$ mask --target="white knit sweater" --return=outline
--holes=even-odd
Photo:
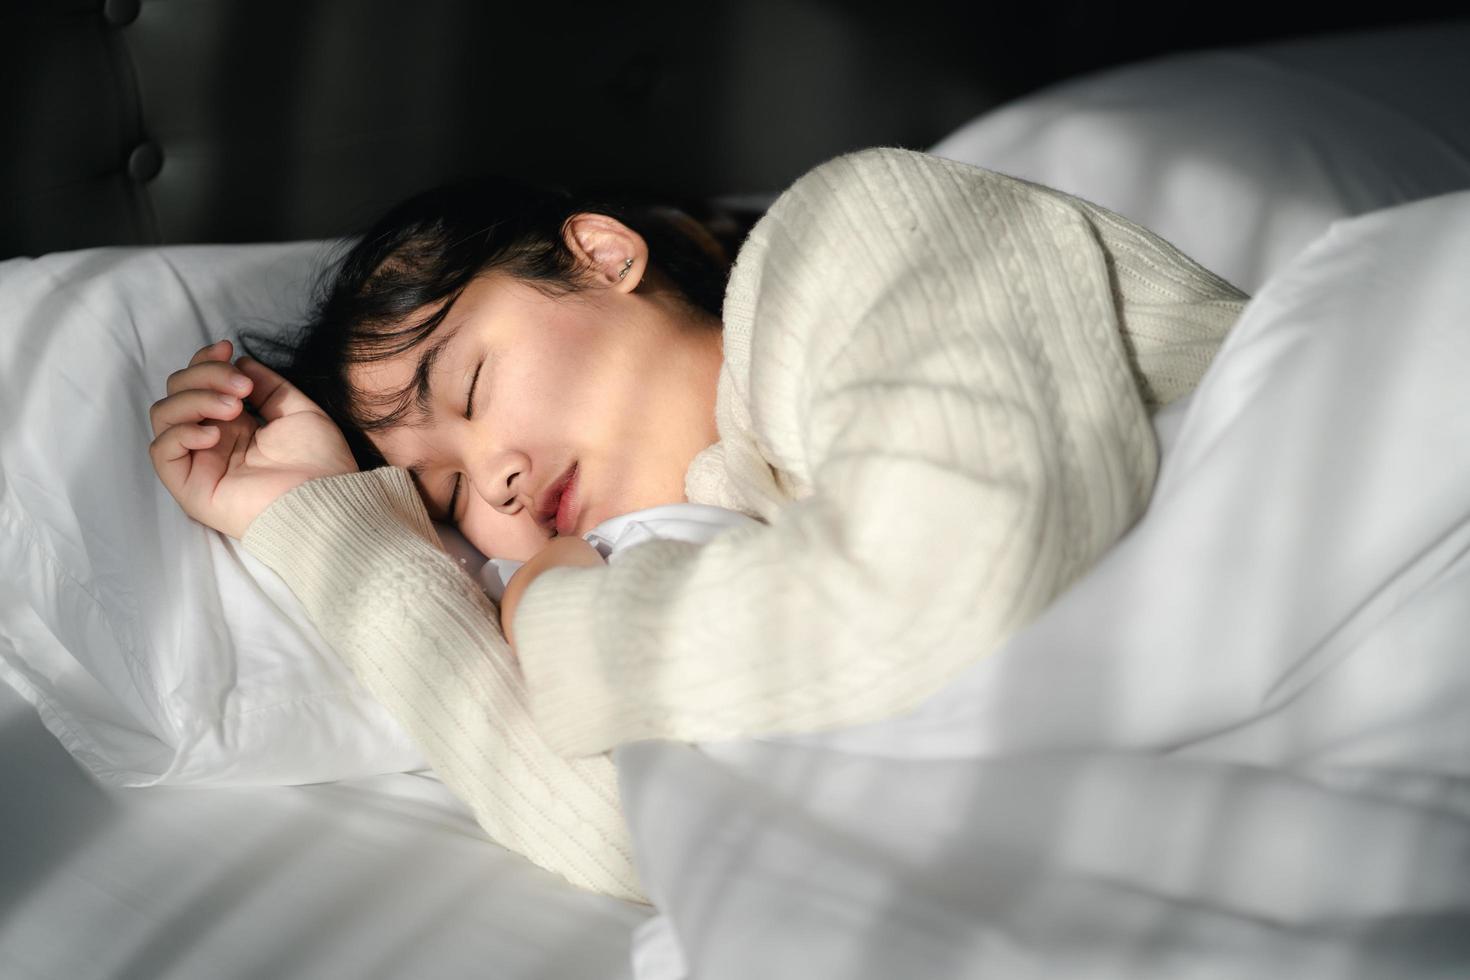
[[[1245,297],[1146,231],[1076,198],[964,165],[900,149],[876,149],[841,157],[810,171],[779,198],[741,248],[724,301],[724,355],[716,406],[719,441],[695,458],[685,479],[688,500],[741,510],[764,523],[725,532],[706,545],[657,540],[630,550],[615,567],[551,569],[526,590],[517,617],[521,664],[510,656],[489,600],[436,545],[431,525],[405,471],[392,468],[310,482],[274,503],[246,532],[244,546],[282,575],[353,672],[402,721],[446,784],[470,804],[490,837],[586,888],[641,899],[608,749],[646,737],[694,741],[812,730],[875,720],[911,708],[1035,616],[1139,517],[1152,487],[1158,458],[1147,413],[1196,384]]]

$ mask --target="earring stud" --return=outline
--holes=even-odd
[[[620,280],[624,279],[628,272],[634,264],[634,260],[632,257],[625,259],[625,264],[618,276]]]

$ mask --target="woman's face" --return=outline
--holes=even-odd
[[[389,360],[353,367],[349,380],[361,392],[399,391],[411,383],[420,360],[432,351],[425,415],[369,436],[389,464],[410,468],[432,519],[454,524],[486,556],[526,560],[555,535],[556,491],[573,475],[560,532],[581,535],[607,519],[641,508],[684,501],[684,477],[693,456],[717,440],[713,403],[722,356],[721,333],[700,320],[666,290],[653,289],[644,275],[648,254],[642,238],[612,217],[578,214],[567,227],[568,244],[597,277],[592,287],[555,298],[501,272],[490,272],[468,285],[434,333],[414,348]],[[617,275],[632,257],[627,276]]]

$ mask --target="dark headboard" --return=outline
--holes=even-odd
[[[879,143],[923,148],[987,107],[1065,76],[1154,53],[1332,26],[1304,16],[1240,17],[1234,32],[1190,33],[1162,2],[1114,5],[1068,0],[1047,6],[923,0],[694,0],[598,3],[448,0],[0,0],[0,194],[0,257],[106,244],[281,240],[333,236],[358,229],[386,205],[423,186],[474,171],[494,170],[566,183],[651,191],[674,204],[728,194],[776,192],[813,164],[845,150]]]

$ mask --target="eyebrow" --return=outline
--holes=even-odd
[[[415,369],[414,381],[415,385],[414,402],[419,412],[419,422],[427,422],[432,413],[432,376],[436,362],[458,333],[457,329],[447,334],[426,349],[420,357]]]

